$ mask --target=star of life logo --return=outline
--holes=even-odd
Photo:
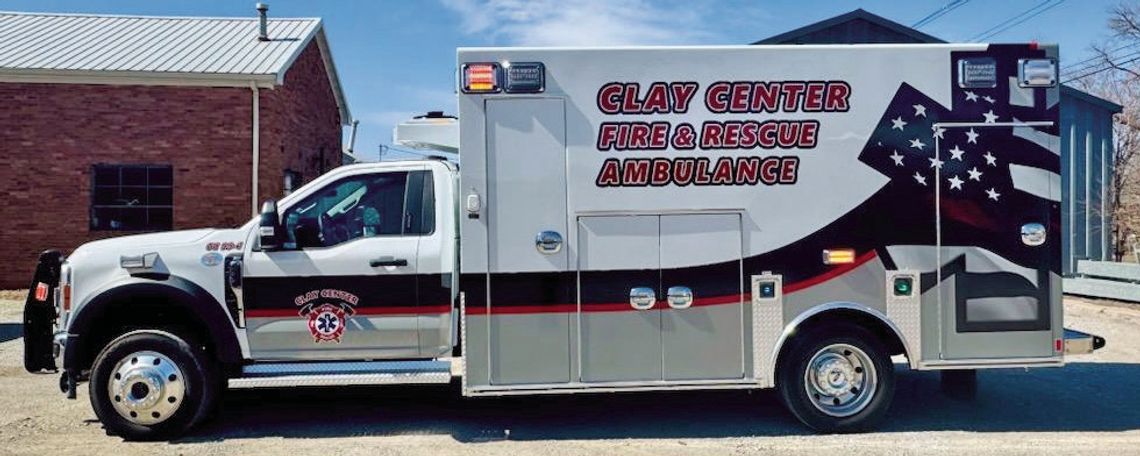
[[[332,289],[321,289],[308,292],[295,298],[295,304],[300,307],[298,312],[301,317],[307,319],[307,326],[315,343],[330,342],[340,343],[345,331],[348,321],[355,312],[354,306],[358,303],[358,296],[342,290]]]

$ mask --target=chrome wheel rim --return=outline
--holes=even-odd
[[[833,344],[823,348],[814,354],[808,363],[804,378],[804,386],[810,402],[820,411],[833,417],[846,417],[854,415],[865,409],[877,391],[877,374],[872,359],[862,350],[849,344]]]
[[[117,362],[108,383],[108,394],[115,411],[125,419],[133,423],[143,425],[153,425],[163,422],[173,415],[184,401],[186,388],[183,372],[168,356],[152,351],[142,351],[129,354]]]

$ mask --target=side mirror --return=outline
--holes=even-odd
[[[275,250],[281,247],[282,241],[287,238],[282,230],[276,202],[275,200],[268,200],[263,204],[260,216],[259,231],[259,235],[260,245],[263,250]]]

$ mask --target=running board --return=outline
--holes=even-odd
[[[407,384],[448,384],[451,380],[451,364],[449,360],[430,360],[428,361],[393,361],[262,363],[248,365],[242,368],[242,377],[230,379],[228,383],[230,388],[261,388],[311,386],[378,385]]]

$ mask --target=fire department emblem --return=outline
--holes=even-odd
[[[355,295],[341,290],[324,289],[311,291],[296,298],[295,303],[300,306],[299,315],[307,320],[307,327],[315,343],[328,342],[340,343],[344,334],[349,320],[355,312],[354,305],[359,301]]]

